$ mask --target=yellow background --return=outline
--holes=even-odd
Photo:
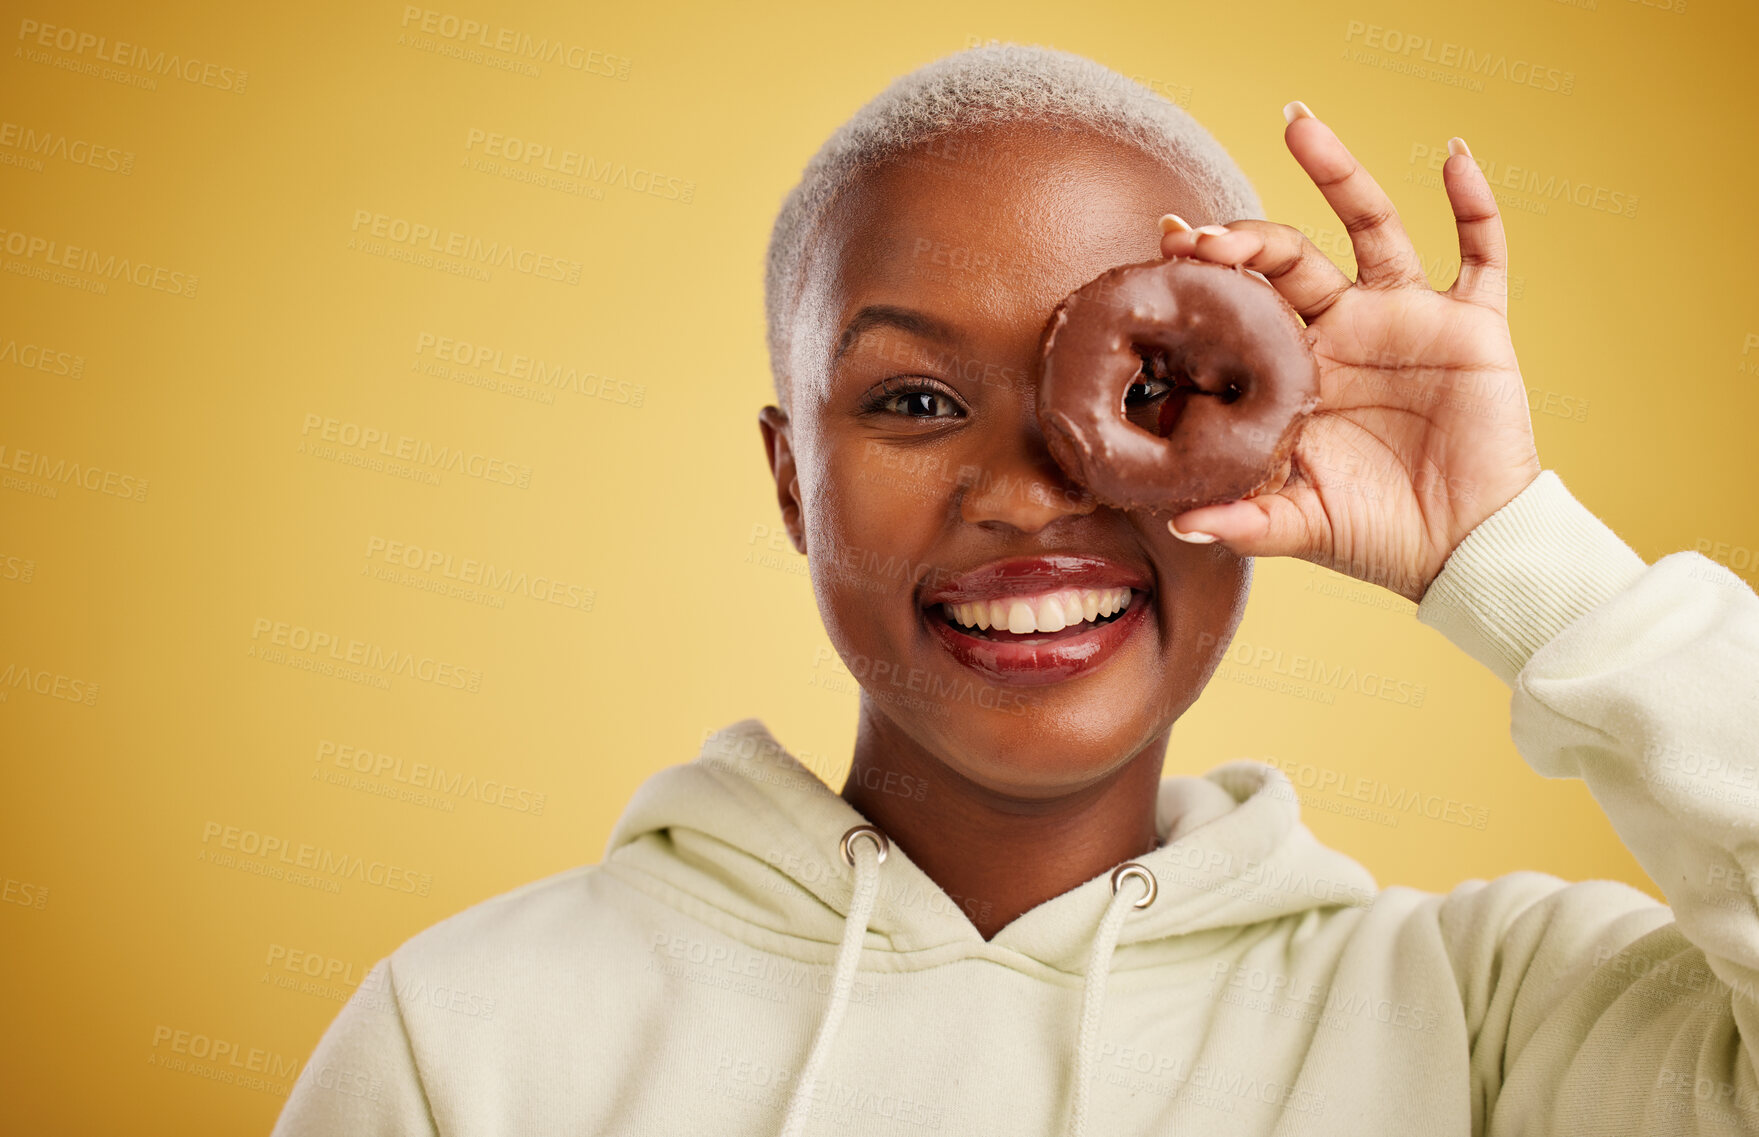
[[[1184,102],[1256,180],[1267,210],[1339,254],[1337,223],[1281,146],[1281,104],[1304,98],[1392,191],[1440,286],[1455,270],[1449,214],[1422,154],[1460,133],[1498,176],[1587,189],[1503,195],[1517,290],[1511,317],[1544,462],[1646,558],[1702,546],[1753,580],[1752,425],[1759,416],[1759,239],[1752,221],[1754,9],[1731,0],[1525,0],[1458,7],[1327,0],[1232,4],[902,3],[883,5],[458,5],[429,10],[600,54],[509,70],[509,54],[446,55],[401,3],[242,6],[58,4],[7,4],[0,121],[128,163],[126,172],[0,145],[0,250],[15,232],[196,278],[194,296],[78,271],[41,280],[47,251],[0,257],[0,466],[42,455],[102,473],[145,499],[12,471],[0,491],[0,839],[0,1090],[12,1132],[266,1133],[298,1068],[361,972],[411,934],[486,897],[599,856],[613,820],[646,775],[694,756],[706,732],[753,714],[837,787],[853,734],[854,682],[818,653],[827,647],[801,561],[781,540],[754,416],[770,396],[762,326],[761,261],[776,206],[820,141],[896,74],[987,37],[1053,44],[1097,59]],[[1231,756],[1275,757],[1301,781],[1310,827],[1390,882],[1432,889],[1519,869],[1625,880],[1656,893],[1581,784],[1541,780],[1511,749],[1505,688],[1390,596],[1294,562],[1264,562],[1239,641],[1384,673],[1425,692],[1419,708],[1332,690],[1330,704],[1250,685],[1274,667],[1229,666],[1175,733],[1168,771],[1198,773]],[[308,414],[483,455],[530,472],[524,487],[448,471],[433,485],[311,453]],[[577,284],[502,267],[480,280],[360,248],[360,210],[579,263]],[[278,621],[481,674],[476,692],[398,675],[384,689],[263,655]],[[213,858],[228,826],[394,868],[391,881],[274,879]],[[493,563],[559,592],[445,595],[442,569],[387,580],[378,541]],[[589,157],[606,180],[551,188],[485,171],[474,129]],[[38,44],[31,20],[218,66],[189,80]],[[432,371],[440,338],[565,367],[566,390],[474,370]],[[1363,818],[1321,777],[1468,806],[1482,830],[1406,812]],[[174,1066],[177,1032],[228,1042],[269,1075],[249,1085]],[[1415,36],[1432,58],[1464,48],[1526,66],[1471,84],[1460,66],[1430,77],[1381,65]],[[402,761],[399,771],[353,781],[326,744]],[[402,801],[419,762],[474,781]],[[1533,69],[1568,93],[1511,81]]]

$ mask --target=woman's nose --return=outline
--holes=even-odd
[[[1050,455],[1035,421],[1026,431],[1015,429],[966,461],[958,470],[959,510],[966,523],[992,526],[1004,525],[1030,534],[1065,516],[1085,516],[1097,508],[1097,501],[1082,487],[1068,478]]]

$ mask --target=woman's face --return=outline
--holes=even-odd
[[[1055,466],[1036,422],[1035,397],[1041,331],[1060,299],[1110,266],[1159,258],[1159,216],[1175,211],[1197,225],[1213,221],[1196,192],[1146,154],[1078,127],[1029,124],[967,131],[936,140],[867,175],[839,200],[816,239],[795,324],[790,417],[765,409],[763,428],[785,520],[807,560],[830,641],[863,687],[863,712],[883,734],[906,737],[963,776],[997,793],[1030,798],[1054,797],[1106,777],[1166,734],[1208,681],[1240,618],[1249,582],[1249,563],[1220,548],[1183,543],[1167,531],[1164,517],[1101,506]],[[1022,634],[957,625],[941,606],[948,600],[1014,616],[1023,603],[1033,616]],[[1086,592],[1130,587],[1131,604],[1112,620],[1085,621]],[[1073,625],[1056,632],[1047,593]]]

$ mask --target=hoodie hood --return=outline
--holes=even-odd
[[[834,942],[841,938],[854,894],[854,874],[839,848],[846,832],[869,821],[779,743],[755,717],[723,728],[708,739],[694,762],[662,769],[641,785],[611,833],[604,858],[659,878],[664,884],[764,931]],[[1320,843],[1300,821],[1298,796],[1285,773],[1265,763],[1236,759],[1201,775],[1163,778],[1156,808],[1161,847],[1134,860],[1155,876],[1154,902],[1128,913],[1117,936],[1118,947],[1272,920],[1313,909],[1368,906],[1378,890],[1373,876],[1355,860]],[[1102,874],[1022,914],[986,944],[966,913],[895,845],[878,873],[878,891],[867,925],[869,948],[910,954],[960,948],[1030,969],[1030,962],[1077,975],[1089,964],[1096,930],[1114,897],[1110,872]]]
[[[1320,844],[1299,821],[1298,800],[1284,773],[1264,763],[1235,760],[1196,777],[1162,779],[1155,820],[1162,843],[1155,850],[1038,905],[1006,926],[987,944],[965,913],[874,826],[780,745],[760,721],[747,718],[709,737],[695,762],[662,770],[641,786],[609,838],[605,864],[642,873],[724,930],[730,917],[750,940],[810,939],[838,944],[830,989],[783,1120],[780,1137],[801,1137],[810,1114],[818,1080],[834,1047],[861,964],[892,970],[931,966],[955,957],[979,957],[1045,979],[1044,970],[1082,975],[1066,1133],[1083,1137],[1109,976],[1129,965],[1129,946],[1157,940],[1159,954],[1202,954],[1225,929],[1270,921],[1319,908],[1370,905],[1377,889],[1371,875],[1355,861]]]

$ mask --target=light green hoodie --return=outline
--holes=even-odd
[[[1539,775],[1583,778],[1672,908],[1622,884],[1521,872],[1463,883],[1444,895],[1388,886],[1308,833],[1286,774],[1253,760],[1162,781],[1157,815],[1164,843],[1114,886],[1110,872],[1037,906],[985,943],[965,913],[900,850],[844,835],[866,821],[749,718],[714,735],[695,762],[662,770],[642,785],[614,830],[602,863],[565,872],[479,904],[413,937],[381,963],[324,1035],[278,1122],[278,1136],[357,1134],[1010,1134],[1639,1134],[1759,1132],[1759,1081],[1745,1034],[1759,1031],[1759,920],[1753,887],[1759,854],[1759,600],[1737,577],[1694,552],[1645,564],[1547,473],[1465,539],[1417,613],[1512,685],[1512,737]]]

